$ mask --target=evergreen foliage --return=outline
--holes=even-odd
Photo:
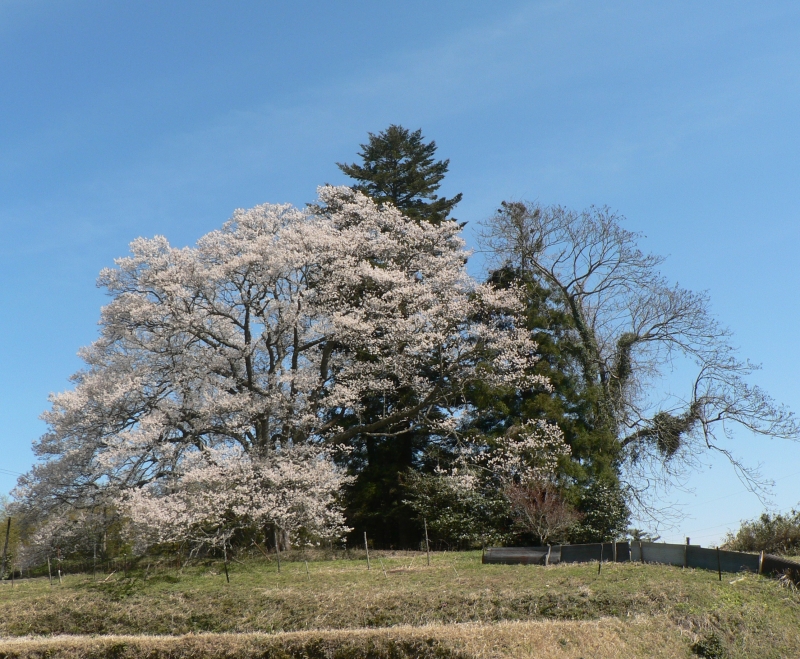
[[[593,481],[581,490],[577,508],[582,517],[581,521],[571,531],[571,541],[577,543],[600,542],[612,541],[625,535],[630,514],[624,495],[617,481],[606,482],[602,481]]]
[[[461,192],[449,199],[435,195],[448,169],[449,160],[433,160],[437,148],[435,141],[425,143],[420,129],[412,132],[398,125],[391,125],[377,135],[369,132],[369,142],[361,145],[362,164],[336,164],[346,174],[359,182],[354,188],[366,194],[379,203],[390,202],[408,217],[437,224],[446,219],[454,207],[462,198]]]
[[[511,512],[508,501],[500,489],[487,487],[467,488],[459,487],[455,479],[430,473],[410,472],[406,480],[412,498],[407,502],[418,517],[426,520],[430,538],[436,548],[453,549],[464,549],[506,542],[514,538],[508,530],[511,526]]]
[[[498,288],[521,286],[527,303],[526,326],[538,347],[539,359],[532,368],[533,372],[548,379],[553,390],[531,389],[526,391],[492,388],[481,382],[472,392],[475,405],[481,412],[475,423],[477,429],[488,435],[502,434],[511,426],[533,419],[542,419],[556,424],[563,430],[566,443],[571,447],[571,456],[562,461],[561,472],[566,481],[584,485],[595,478],[613,482],[618,474],[618,447],[615,437],[603,423],[597,404],[600,392],[583,378],[578,360],[581,347],[571,316],[558,302],[551,290],[532,277],[512,268],[501,268],[491,274],[489,281]]]
[[[356,542],[364,529],[378,547],[411,547],[421,535],[421,523],[408,503],[411,493],[403,475],[420,469],[420,458],[427,450],[430,440],[427,434],[410,429],[407,433],[394,437],[370,435],[357,438],[353,443],[353,450],[348,467],[357,479],[345,489],[345,508],[349,524],[354,528],[351,541]],[[450,199],[437,196],[436,192],[448,170],[449,160],[435,160],[436,141],[425,143],[420,129],[413,132],[399,125],[392,125],[378,134],[369,133],[369,141],[360,147],[361,164],[336,164],[343,172],[358,182],[353,188],[369,196],[378,203],[390,202],[406,216],[416,221],[440,224],[462,198],[461,192]],[[396,390],[391,395],[369,396],[363,400],[362,419],[377,418],[409,393]]]
[[[629,513],[625,505],[619,482],[619,444],[601,409],[602,392],[597,384],[589,382],[583,377],[580,360],[581,343],[572,317],[549,288],[528,273],[511,267],[503,267],[491,273],[489,281],[497,288],[522,287],[526,301],[526,326],[538,347],[539,360],[532,367],[533,372],[548,379],[553,391],[542,389],[522,390],[489,386],[486,382],[478,383],[470,392],[470,398],[478,412],[473,423],[475,432],[496,437],[506,433],[511,426],[535,419],[545,420],[560,427],[572,452],[560,460],[556,486],[561,495],[584,520],[574,530],[554,539],[590,542],[611,539],[626,528]],[[589,510],[593,504],[611,507],[599,513]]]

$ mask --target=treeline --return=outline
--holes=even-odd
[[[708,297],[668,283],[658,271],[662,258],[640,251],[638,235],[622,227],[622,219],[604,207],[578,212],[523,202],[504,202],[482,225],[482,246],[490,266],[481,281],[468,276],[460,223],[452,215],[463,195],[437,196],[450,161],[436,159],[436,143],[400,126],[391,126],[362,145],[359,162],[338,167],[356,182],[351,188],[322,186],[317,201],[304,209],[270,205],[238,212],[220,229],[202,237],[194,248],[176,249],[161,237],[133,241],[130,255],[99,276],[112,301],[102,310],[100,339],[81,353],[87,366],[73,377],[74,389],[54,396],[45,418],[50,430],[33,445],[40,460],[14,492],[26,562],[40,561],[53,552],[139,551],[176,544],[192,552],[250,546],[363,541],[364,531],[377,547],[418,547],[426,524],[431,540],[440,547],[461,548],[490,543],[594,542],[623,536],[632,511],[658,518],[660,490],[710,450],[721,451],[746,473],[725,445],[725,429],[738,424],[757,434],[795,438],[798,430],[790,413],[746,380],[754,366],[736,356],[728,331],[711,316]],[[695,373],[680,395],[664,396],[657,381],[678,360]]]

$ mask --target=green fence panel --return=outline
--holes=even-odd
[[[688,567],[715,571],[720,570],[724,572],[734,573],[743,571],[758,572],[759,566],[759,555],[731,551],[703,548],[696,546],[692,546],[687,549]]]

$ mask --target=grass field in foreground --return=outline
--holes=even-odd
[[[176,569],[163,567],[122,575],[74,575],[51,587],[45,577],[0,586],[0,657],[78,656],[153,657],[211,656],[316,657],[521,657],[692,656],[691,646],[702,656],[753,657],[800,657],[800,595],[773,580],[745,574],[724,574],[720,583],[716,573],[663,566],[632,564],[604,564],[599,575],[597,563],[545,567],[481,565],[479,552],[434,554],[428,567],[423,553],[374,553],[369,572],[364,560],[308,561],[283,562],[280,574],[275,562],[253,559],[231,565],[229,585],[218,562]],[[15,640],[9,637],[61,635],[149,635],[138,639],[99,638]]]

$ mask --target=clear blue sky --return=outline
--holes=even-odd
[[[103,294],[93,284],[100,269],[126,253],[130,239],[164,233],[174,244],[189,244],[224,221],[234,209],[268,201],[303,204],[313,199],[317,184],[347,182],[333,163],[353,160],[367,133],[397,122],[437,141],[440,156],[452,159],[444,194],[465,193],[456,215],[473,227],[505,199],[528,199],[580,208],[606,204],[627,217],[627,227],[645,233],[644,248],[669,256],[664,273],[686,287],[710,291],[716,315],[733,329],[743,354],[764,366],[755,381],[800,412],[797,248],[800,235],[800,6],[795,2],[433,2],[157,2],[0,0],[0,492],[7,492],[33,461],[29,443],[45,430],[37,416],[47,407],[47,393],[68,388],[68,376],[81,366],[75,351],[94,339]],[[696,492],[674,494],[691,515],[664,538],[688,536],[707,545],[763,508],[720,460],[688,483]],[[800,445],[757,439],[741,434],[731,447],[775,481],[773,504],[782,511],[800,503]]]

